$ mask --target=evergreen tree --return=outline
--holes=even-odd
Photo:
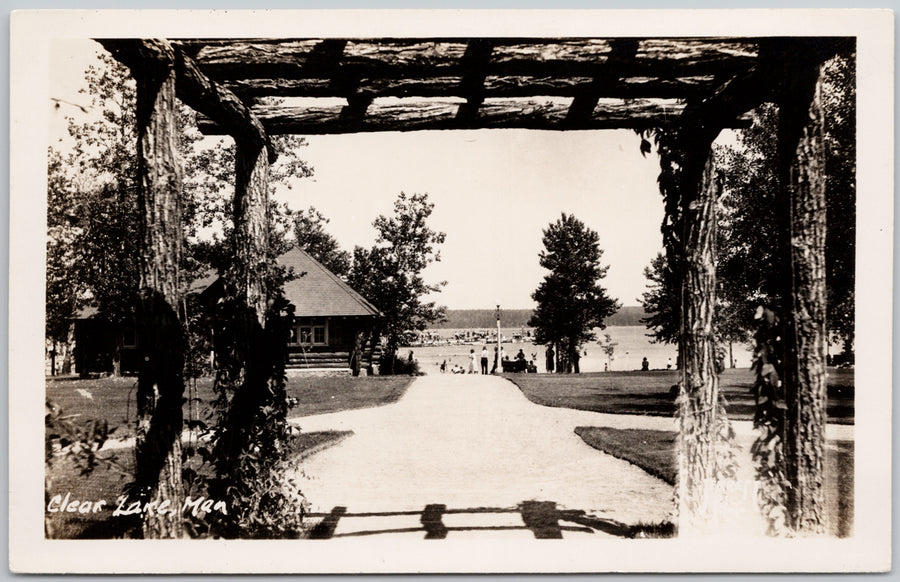
[[[599,235],[575,217],[563,213],[560,219],[543,231],[543,242],[545,250],[540,253],[540,265],[550,272],[532,295],[538,305],[528,325],[535,328],[536,343],[543,345],[556,345],[562,368],[567,372],[579,372],[579,353],[581,345],[595,339],[593,328],[605,329],[604,319],[616,312],[622,306],[614,299],[609,297],[599,281],[605,277],[608,268],[600,265],[603,251],[599,248]]]
[[[648,281],[648,289],[639,301],[647,315],[640,320],[650,331],[649,335],[654,343],[676,343],[679,335],[680,316],[679,309],[680,302],[679,293],[679,285],[676,273],[669,266],[665,254],[659,253],[644,270],[644,275]]]

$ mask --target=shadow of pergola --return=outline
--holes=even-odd
[[[461,509],[449,509],[443,504],[428,504],[420,511],[369,512],[349,513],[345,506],[337,506],[327,513],[310,513],[308,517],[321,520],[310,532],[309,539],[325,539],[422,532],[424,539],[444,539],[452,532],[530,530],[536,539],[562,539],[563,532],[600,533],[625,538],[633,537],[632,527],[613,520],[592,516],[581,510],[560,509],[554,501],[524,501],[516,507],[504,508],[493,508],[481,507]],[[345,533],[336,533],[340,520],[346,518],[379,518],[419,515],[421,527],[361,529]],[[523,525],[465,525],[448,527],[442,518],[446,515],[481,515],[486,514],[519,514]]]

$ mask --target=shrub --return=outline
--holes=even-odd
[[[393,355],[393,368],[390,367],[391,358],[386,356],[382,358],[379,364],[379,374],[384,376],[389,375],[408,375],[415,376],[424,375],[421,371],[417,360],[403,359]]]

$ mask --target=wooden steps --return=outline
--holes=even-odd
[[[298,351],[289,353],[287,365],[287,369],[341,369],[350,367],[350,353],[346,351],[312,352],[302,352]],[[369,367],[369,363],[368,359],[364,359],[361,364],[363,368]],[[375,359],[377,361],[377,352]]]

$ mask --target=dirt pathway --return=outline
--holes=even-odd
[[[421,538],[424,532],[456,535],[456,526],[472,534],[498,535],[497,530],[528,537],[559,537],[547,512],[578,518],[563,524],[566,536],[616,532],[613,524],[653,523],[668,520],[672,507],[672,487],[626,462],[601,453],[584,444],[573,431],[577,425],[596,424],[600,414],[544,407],[530,403],[512,383],[497,377],[470,375],[436,375],[417,378],[400,401],[388,406],[296,419],[303,430],[352,430],[355,434],[336,447],[323,451],[304,462],[301,486],[317,512],[333,514],[330,535],[361,535],[381,530]],[[586,526],[580,512],[601,519],[600,527]],[[672,419],[650,419],[651,424],[672,429]],[[623,427],[636,421],[631,417],[617,417]],[[360,513],[392,514],[360,517]],[[495,511],[467,511],[485,507]]]

